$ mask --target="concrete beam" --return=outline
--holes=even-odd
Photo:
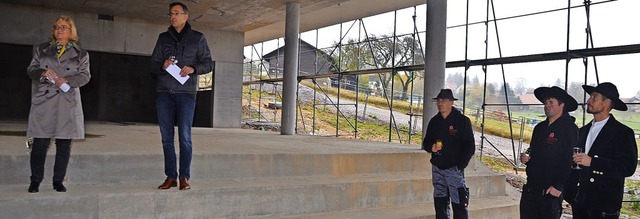
[[[330,6],[316,10],[304,12],[300,15],[300,31],[303,32],[349,21],[378,14],[424,4],[425,0],[346,0],[348,1],[339,2]],[[282,37],[282,29],[285,25],[285,20],[277,22],[246,31],[245,38],[245,45],[249,45]]]
[[[61,15],[67,15],[72,17],[76,23],[82,46],[87,50],[121,54],[125,54],[149,56],[152,52],[159,34],[167,30],[169,23],[168,19],[162,24],[123,17],[115,17],[111,20],[99,19],[97,14],[68,11],[28,6],[0,3],[0,18],[7,22],[0,23],[0,30],[4,31],[0,36],[0,42],[9,44],[28,45],[35,45],[49,40],[54,19]],[[209,46],[212,51],[214,61],[232,62],[243,63],[243,32],[223,31],[208,29],[203,26],[198,26],[198,22],[191,22],[193,28],[204,33],[207,38]]]

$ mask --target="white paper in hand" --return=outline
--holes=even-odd
[[[166,71],[171,75],[180,83],[183,85],[189,78],[189,75],[182,77],[180,74],[181,68],[174,64],[171,64],[171,65],[167,67]]]

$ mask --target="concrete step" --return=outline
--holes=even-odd
[[[357,219],[388,218],[403,219],[435,219],[435,214],[433,202],[425,203],[406,205],[396,207],[380,208],[362,209],[313,214],[293,215],[278,217],[280,219],[294,219],[298,218],[313,219],[344,219],[342,218]],[[519,218],[519,200],[513,198],[508,196],[492,196],[494,197],[473,198],[470,200],[469,211],[470,218],[479,219],[508,219]],[[272,217],[264,217],[267,218],[274,218]]]
[[[332,176],[318,177],[289,177],[227,180],[192,180],[192,190],[180,191],[175,188],[165,191],[155,189],[162,181],[143,181],[135,183],[101,183],[97,184],[87,183],[83,184],[67,183],[68,193],[59,193],[52,190],[50,183],[41,185],[39,193],[31,194],[26,192],[28,184],[4,186],[0,187],[0,212],[8,218],[128,218],[133,215],[144,218],[205,218],[274,217],[364,209],[383,208],[392,208],[432,202],[432,185],[430,177],[405,174],[382,174],[356,175],[337,177]],[[491,183],[501,177],[494,174],[485,174],[475,173],[467,175],[471,190],[471,199],[500,196],[499,191],[504,191],[504,183]]]
[[[86,128],[89,139],[74,142],[66,183],[69,192],[57,193],[51,187],[51,176],[53,161],[53,149],[47,159],[44,182],[37,194],[27,193],[30,172],[28,156],[24,147],[24,135],[0,135],[0,172],[3,178],[0,182],[0,218],[275,218],[282,217],[305,218],[309,215],[332,218],[344,217],[363,218],[368,215],[349,212],[369,212],[368,218],[432,218],[432,192],[430,155],[415,146],[381,142],[370,142],[312,136],[284,136],[277,133],[250,130],[193,128],[194,154],[192,166],[192,190],[180,191],[176,188],[166,191],[155,189],[164,179],[163,158],[157,125],[141,125],[121,126],[108,123],[87,123]],[[508,195],[505,177],[490,171],[474,157],[465,172],[467,184],[470,188],[472,209],[486,203],[493,206],[481,211],[472,211],[472,218],[517,218],[516,201],[507,206],[489,201]],[[17,131],[26,130],[26,124],[0,123],[0,130]],[[515,201],[520,194],[509,194]]]
[[[371,153],[333,154],[197,154],[193,156],[191,172],[192,178],[212,180],[221,179],[235,179],[271,177],[328,176],[344,176],[362,174],[400,173],[411,173],[423,175],[431,175],[431,166],[428,153]],[[163,154],[147,155],[105,154],[72,154],[67,173],[67,181],[75,183],[96,183],[105,182],[112,183],[146,181],[152,181],[164,178]],[[0,175],[5,176],[5,180],[0,181],[0,185],[21,184],[29,181],[30,172],[29,155],[0,155],[0,163],[3,167],[0,171]],[[55,154],[48,154],[45,166],[45,180],[51,180]],[[473,158],[466,171],[470,172],[483,168],[475,163],[481,163]]]

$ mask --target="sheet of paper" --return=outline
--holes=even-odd
[[[171,75],[180,83],[183,85],[189,78],[189,75],[182,77],[180,74],[181,68],[174,64],[171,64],[171,65],[167,67],[166,71]]]

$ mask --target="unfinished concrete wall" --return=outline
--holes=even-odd
[[[31,58],[31,49],[33,45],[48,41],[53,20],[60,15],[68,15],[75,19],[82,47],[90,51],[92,81],[82,89],[83,99],[83,106],[88,119],[126,121],[155,122],[155,103],[154,82],[148,73],[149,57],[155,45],[158,34],[166,30],[169,25],[168,20],[154,23],[120,17],[102,17],[97,14],[81,13],[43,8],[13,5],[0,3],[0,18],[6,22],[0,23],[0,44],[5,52],[0,55],[0,71],[12,80],[0,80],[1,91],[15,91],[0,93],[0,110],[8,113],[1,113],[0,119],[27,119],[30,95],[30,84],[25,72]],[[199,112],[213,113],[199,123],[204,126],[227,127],[240,127],[243,47],[243,33],[200,29],[197,22],[191,22],[193,28],[205,34],[216,66],[215,82],[212,95],[203,95],[212,98],[199,105]]]

